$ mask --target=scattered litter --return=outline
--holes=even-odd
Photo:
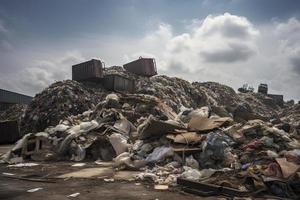
[[[168,185],[154,185],[154,189],[157,190],[168,190],[169,186],[168,188]]]
[[[70,178],[83,178],[100,177],[98,178],[105,177],[109,177],[113,176],[113,172],[114,173],[112,168],[85,168],[87,169],[82,169],[77,171],[64,174],[57,177],[58,178],[63,178],[61,179]]]
[[[80,195],[80,193],[74,193],[67,196],[68,197],[73,197],[74,198]]]
[[[31,193],[44,189],[42,188],[38,187],[40,188],[36,188],[28,190],[26,191],[30,193]]]
[[[218,128],[227,123],[228,124],[232,122],[232,119],[228,117],[220,118],[214,118],[198,117],[194,117],[189,121],[188,126],[191,130],[204,131],[214,130],[214,129]]]
[[[2,174],[5,175],[10,176],[14,176],[16,174],[3,172]]]
[[[86,163],[75,163],[77,164],[73,164],[72,167],[82,167],[86,165]]]
[[[116,181],[112,178],[108,179],[104,178],[106,179],[102,179],[106,182],[113,182]]]
[[[167,157],[173,156],[174,153],[172,148],[170,147],[160,146],[162,147],[159,147],[155,148],[151,154],[149,154],[149,155],[145,160],[148,162],[158,162],[165,159]]]
[[[276,161],[279,165],[284,178],[288,178],[292,175],[296,173],[300,167],[300,165],[295,164],[292,162],[287,161],[286,158],[276,158]]]
[[[36,163],[17,163],[19,164],[9,165],[7,166],[10,167],[17,167],[15,168],[20,167],[32,167],[40,165]]]
[[[107,162],[96,160],[98,161],[93,162],[96,164],[100,166],[101,167],[112,167],[114,164],[114,162],[109,162],[105,161]]]

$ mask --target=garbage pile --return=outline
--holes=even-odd
[[[299,192],[300,147],[299,134],[294,128],[294,132],[288,133],[279,126],[274,126],[270,123],[259,120],[251,120],[245,123],[235,123],[231,117],[221,117],[212,112],[208,107],[203,107],[193,110],[185,110],[176,115],[171,108],[152,95],[130,95],[110,94],[92,110],[88,110],[79,115],[66,117],[55,126],[49,126],[43,132],[31,133],[24,136],[11,151],[4,156],[4,160],[10,163],[22,162],[24,158],[38,161],[51,160],[69,160],[76,161],[91,160],[114,161],[115,168],[119,169],[142,170],[136,178],[141,180],[150,179],[156,184],[171,186],[177,184],[177,179],[189,180],[202,183],[228,187],[249,194],[259,191],[282,197],[295,198]]]
[[[253,119],[257,119],[268,120],[273,118],[277,118],[277,108],[267,106],[266,102],[261,98],[257,98],[254,93],[246,94],[236,94],[232,88],[218,83],[210,82],[202,83],[196,82],[192,83],[175,77],[159,76],[154,76],[149,78],[136,75],[125,70],[121,67],[116,66],[104,69],[104,74],[118,74],[135,80],[136,86],[136,94],[147,94],[155,96],[172,108],[174,112],[179,113],[183,108],[194,109],[204,106],[207,106],[220,116],[226,117],[231,116],[235,121],[242,122]],[[22,133],[42,131],[49,125],[55,126],[62,118],[71,115],[76,115],[94,107],[98,102],[102,101],[109,92],[98,85],[94,84],[84,84],[69,80],[55,83],[37,95],[29,105],[22,119],[21,128]]]
[[[8,109],[2,112],[0,112],[0,121],[16,121],[20,120],[20,119],[25,111],[27,106],[22,104],[17,104],[10,106]]]
[[[271,119],[278,118],[277,111],[281,109],[267,96],[255,93],[241,93],[237,94],[233,89],[223,84],[212,82],[203,82],[205,83],[195,82],[191,83],[185,80],[175,77],[170,77],[162,75],[154,76],[149,78],[135,75],[125,70],[121,67],[114,67],[105,69],[105,74],[118,74],[135,80],[136,84],[136,93],[153,95],[161,99],[177,113],[184,107],[194,109],[204,106],[208,106],[220,115],[225,116],[230,116],[234,117],[236,121],[244,122],[248,120],[255,119],[269,120]]]
[[[299,104],[292,105],[285,108],[279,113],[280,119],[282,121],[292,125],[298,129],[300,129],[300,104],[298,103]]]
[[[207,105],[207,97],[203,91],[199,90],[190,83],[182,79],[174,77],[168,77],[163,75],[161,76],[156,76],[149,78],[145,78],[137,80],[137,93],[140,93],[153,95],[161,99],[176,112],[179,112],[182,107],[189,108],[195,108]]]
[[[267,121],[273,119],[279,119],[278,112],[279,111],[281,110],[281,107],[280,107],[274,103],[274,101],[269,97],[265,95],[258,93],[239,93],[238,95],[242,102],[247,103],[252,111],[253,115],[252,119],[257,118]]]
[[[94,107],[97,101],[102,98],[101,93],[102,92],[98,92],[96,96],[92,88],[86,88],[81,84],[75,81],[68,80],[64,81],[57,82],[53,84],[35,96],[33,100],[28,106],[21,121],[21,132],[24,134],[30,132],[35,132],[42,131],[50,125],[55,125],[62,119],[68,116],[72,115],[76,115],[81,113],[89,109]]]
[[[196,107],[207,105],[207,101],[206,96],[203,91],[199,91],[189,82],[185,80],[178,78],[174,77],[170,77],[162,75],[158,76],[148,77],[139,76],[130,72],[119,66],[115,66],[110,68],[106,68],[104,71],[104,75],[112,74],[116,74],[127,77],[127,78],[134,79],[136,84],[136,93],[141,94],[146,94],[153,95],[159,98],[163,101],[175,111],[179,112],[182,106],[189,108],[198,108]]]
[[[300,132],[297,119],[299,105],[295,105],[279,118],[273,119],[273,113],[279,116],[279,111],[275,112],[259,98],[249,93],[242,97],[230,88],[216,83],[190,83],[181,79],[164,76],[158,76],[147,78],[133,75],[123,70],[123,73],[137,81],[137,94],[112,93],[101,88],[88,88],[74,81],[57,82],[36,96],[33,101],[26,110],[22,128],[27,134],[18,142],[14,148],[2,157],[2,161],[9,163],[18,163],[28,159],[38,161],[46,161],[69,160],[77,162],[82,161],[113,161],[115,170],[137,170],[141,172],[135,178],[141,180],[151,180],[159,189],[177,185],[182,186],[185,191],[206,195],[257,196],[266,194],[284,198],[299,198],[300,190]],[[121,69],[115,67],[111,69],[106,69],[106,73],[119,73]]]

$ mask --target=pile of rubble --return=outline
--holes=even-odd
[[[11,106],[6,110],[2,112],[0,112],[0,121],[16,121],[20,120],[25,111],[27,106],[22,104],[16,104]]]
[[[121,67],[107,68],[105,74],[118,74],[135,80],[136,84],[136,93],[147,94],[153,95],[159,98],[172,108],[175,112],[179,112],[182,107],[195,109],[204,106],[209,106],[211,109],[220,114],[226,116],[230,115],[236,118],[236,121],[242,121],[244,122],[251,119],[256,119],[269,120],[277,117],[277,111],[281,108],[273,102],[269,97],[258,93],[241,93],[237,94],[233,89],[225,85],[213,82],[203,82],[205,83],[195,82],[191,83],[185,80],[179,78],[164,76],[165,75],[154,76],[149,78],[135,75],[125,70]]]
[[[298,128],[299,130],[300,128],[300,105],[299,103],[294,105],[288,106],[279,113],[279,114],[281,121],[285,122],[292,125],[293,126]]]
[[[248,105],[254,115],[251,119],[257,118],[261,119],[265,121],[268,121],[272,119],[279,119],[278,112],[280,109],[281,111],[281,107],[275,104],[273,100],[269,97],[265,95],[258,93],[239,93],[238,95],[240,100]]]
[[[105,73],[119,73],[135,79],[137,88],[136,94],[111,93],[101,88],[88,88],[74,81],[67,81],[55,83],[34,98],[33,102],[27,108],[22,123],[22,129],[27,133],[16,145],[12,150],[3,156],[2,160],[9,163],[21,162],[27,159],[42,161],[70,160],[75,161],[113,161],[116,169],[141,170],[136,179],[142,180],[152,180],[156,185],[165,187],[177,185],[181,185],[185,191],[206,195],[221,195],[244,196],[266,194],[287,198],[299,198],[300,171],[300,140],[299,117],[293,121],[295,116],[299,116],[299,105],[295,105],[287,114],[283,116],[261,98],[250,93],[244,94],[237,94],[229,87],[216,83],[190,83],[181,79],[164,76],[158,76],[147,78],[134,75],[117,67],[106,69]]]
[[[21,121],[21,132],[25,134],[29,132],[35,132],[42,131],[50,125],[54,126],[62,119],[71,115],[76,115],[94,107],[97,102],[101,99],[101,90],[96,94],[92,88],[88,88],[79,83],[75,81],[68,80],[66,81],[56,82],[35,96],[33,100],[28,106]]]
[[[104,74],[118,74],[135,80],[136,90],[135,94],[147,94],[156,96],[172,108],[174,112],[179,113],[183,108],[195,109],[203,106],[207,106],[216,113],[221,116],[229,116],[233,117],[235,121],[244,122],[248,120],[255,119],[269,120],[273,118],[277,118],[277,111],[279,108],[273,105],[270,106],[263,96],[253,93],[241,94],[236,94],[232,88],[218,83],[211,82],[201,83],[197,82],[191,83],[187,81],[174,77],[161,76],[147,77],[138,76],[125,70],[121,67],[117,66],[105,69]],[[33,101],[29,106],[22,121],[21,131],[24,133],[41,131],[48,126],[57,124],[63,118],[70,115],[76,115],[94,107],[100,101],[110,92],[101,87],[91,84],[83,85],[75,81],[69,81],[58,82],[52,85],[41,93],[36,95]]]

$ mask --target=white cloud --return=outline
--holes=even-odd
[[[246,60],[256,53],[256,49],[255,40],[259,34],[259,31],[253,27],[253,26],[246,18],[233,15],[226,13],[223,15],[215,16],[211,16],[206,17],[200,27],[197,28],[193,37],[196,45],[200,51],[201,56],[203,57],[206,62],[223,62],[228,63]]]
[[[5,52],[13,50],[13,47],[11,43],[4,39],[1,39],[0,37],[0,50],[7,51]]]
[[[257,50],[255,40],[259,35],[259,31],[245,18],[225,13],[225,14],[217,16],[210,15],[203,20],[193,20],[192,25],[192,31],[178,35],[173,34],[171,26],[166,24],[160,24],[158,30],[148,34],[141,42],[143,44],[142,48],[159,59],[160,69],[163,71],[169,71],[178,72],[189,71],[193,72],[204,68],[204,65],[211,63],[233,63],[247,60],[256,53]]]
[[[231,13],[225,13],[222,15],[215,16],[211,15],[207,16],[204,20],[201,25],[201,27],[196,28],[196,34],[201,37],[202,36],[211,36],[218,35],[227,38],[237,39],[242,38],[246,39],[251,38],[258,35],[259,33],[247,19],[247,18],[229,14]]]
[[[171,25],[165,24],[160,24],[157,30],[147,34],[140,42],[139,48],[144,50],[143,51],[137,50],[137,52],[133,53],[135,55],[141,52],[146,52],[151,55],[155,55],[158,60],[159,68],[161,72],[165,72],[172,75],[177,75],[181,73],[192,73],[203,70],[211,65],[215,65],[227,63],[231,64],[248,60],[250,58],[257,53],[256,39],[259,37],[260,33],[246,18],[226,13],[225,14],[216,16],[209,15],[204,20],[193,20],[191,23],[189,32],[183,33],[178,35],[174,35]]]
[[[62,80],[71,77],[71,65],[93,57],[97,57],[105,61],[106,65],[121,65],[140,56],[156,58],[159,73],[182,78],[192,81],[214,81],[226,84],[236,89],[246,83],[255,87],[260,83],[268,83],[271,93],[284,94],[287,99],[291,98],[300,99],[300,89],[299,54],[300,38],[299,34],[300,22],[295,17],[283,22],[273,22],[258,25],[252,24],[247,18],[226,13],[221,15],[210,15],[203,19],[193,20],[187,30],[180,34],[175,34],[170,24],[160,23],[157,29],[147,33],[140,38],[132,37],[116,37],[100,36],[73,38],[61,44],[45,44],[41,47],[34,47],[38,49],[45,49],[45,54],[52,56],[42,58],[33,53],[29,60],[26,53],[18,58],[20,63],[25,59],[27,67],[12,75],[6,75],[0,74],[0,86],[9,89],[26,92],[33,94],[46,87],[55,80]],[[78,51],[72,51],[68,53],[68,49],[78,49]]]
[[[9,31],[4,24],[4,23],[0,18],[0,52],[3,51],[1,52],[6,52],[12,50],[13,48],[11,44],[8,40],[7,38]]]
[[[216,81],[230,85],[236,89],[246,82],[256,87],[259,83],[268,83],[271,93],[284,94],[286,98],[291,98],[300,99],[300,93],[298,85],[300,84],[299,77],[294,73],[295,67],[299,66],[300,61],[298,48],[300,39],[299,32],[299,21],[293,17],[284,23],[272,22],[268,24],[256,26],[244,17],[234,15],[227,13],[218,16],[209,15],[205,19],[193,20],[187,32],[177,35],[174,34],[170,25],[161,24],[157,30],[147,34],[139,43],[135,50],[131,55],[137,55],[141,52],[151,54],[157,59],[158,67],[160,73],[181,77],[189,80],[202,81]],[[131,48],[129,52],[135,48]]]
[[[8,29],[5,27],[4,23],[0,18],[0,33],[4,34],[8,33]]]
[[[55,81],[69,79],[71,78],[71,66],[74,64],[84,60],[84,59],[80,52],[76,51],[72,51],[65,53],[65,55],[59,58],[46,60],[33,60],[32,65],[27,67],[20,71],[15,72],[11,76],[7,76],[4,74],[0,74],[0,86],[10,90],[21,92],[24,92],[28,94],[32,95],[42,90],[48,86]]]
[[[277,23],[275,24],[277,25],[275,30],[280,42],[280,49],[285,56],[289,59],[289,61],[293,68],[294,72],[295,72],[300,75],[300,26],[300,22],[298,19],[294,18],[290,18],[287,22]]]

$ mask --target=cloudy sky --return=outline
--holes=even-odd
[[[300,100],[300,0],[151,0],[38,0],[21,1],[17,0],[0,0],[0,88],[33,95],[57,80],[69,79],[71,75],[71,65],[93,58],[99,58],[105,62],[106,66],[121,65],[140,56],[156,57],[159,73],[182,78],[192,81],[215,81],[226,84],[236,89],[246,83],[250,84],[256,88],[259,83],[267,83],[271,93],[285,94],[285,100],[292,99]]]

